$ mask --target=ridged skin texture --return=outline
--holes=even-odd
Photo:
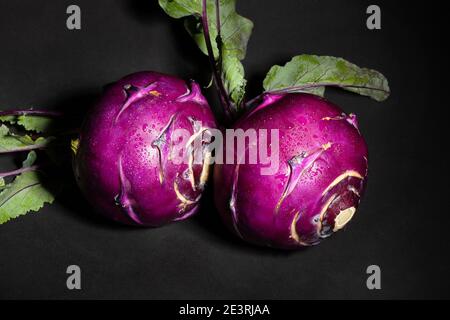
[[[203,190],[203,185],[200,181],[200,176],[203,170],[208,170],[201,164],[194,164],[190,167],[188,163],[176,164],[169,159],[169,151],[173,145],[170,139],[174,129],[183,128],[193,134],[206,128],[215,128],[215,121],[207,102],[201,94],[198,85],[194,82],[187,84],[178,78],[154,72],[140,72],[125,77],[107,88],[100,100],[90,112],[83,125],[74,159],[74,171],[79,186],[91,204],[104,216],[126,224],[148,226],[159,226],[172,221],[185,219],[198,211],[198,202]]]
[[[367,146],[357,127],[355,115],[345,115],[341,109],[322,98],[307,94],[296,94],[274,95],[265,95],[264,101],[250,113],[237,122],[234,128],[249,129],[279,129],[279,169],[274,175],[261,175],[262,164],[232,164],[216,165],[214,175],[216,205],[227,225],[239,236],[245,240],[257,244],[280,248],[291,249],[318,244],[322,240],[341,228],[351,219],[358,205],[365,186],[367,171]]]

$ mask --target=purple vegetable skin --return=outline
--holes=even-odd
[[[216,165],[214,175],[216,205],[227,225],[239,236],[245,240],[262,245],[288,249],[318,244],[322,240],[343,227],[353,217],[365,187],[367,172],[367,146],[358,129],[355,115],[345,115],[340,108],[322,98],[312,95],[295,93],[280,95],[267,94],[263,102],[251,112],[239,120],[234,127],[244,129],[279,129],[279,168],[275,175],[261,175],[262,164],[232,164]]]
[[[176,165],[170,158],[173,143],[171,136],[175,129],[187,129],[193,136],[200,134],[205,128],[215,128],[215,121],[207,102],[201,94],[199,86],[193,81],[188,86],[184,81],[174,77],[154,72],[140,72],[125,77],[107,88],[101,99],[90,112],[82,128],[74,159],[74,170],[77,181],[82,191],[89,201],[100,213],[116,221],[131,225],[158,226],[174,221],[185,219],[197,211],[209,168],[207,164],[184,162]]]

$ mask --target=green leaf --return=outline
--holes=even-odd
[[[17,122],[17,116],[13,115],[8,115],[10,116],[0,116],[0,121],[3,122],[7,122],[11,124],[16,124]]]
[[[30,147],[34,147],[38,148],[46,146],[54,138],[50,137],[46,138],[42,137],[38,137],[35,141],[28,135],[20,136],[22,135],[17,135],[11,132],[8,127],[4,125],[0,125],[0,153],[5,152],[11,152],[17,150],[26,149]]]
[[[218,69],[222,69],[222,78],[227,92],[236,106],[234,107],[239,107],[245,93],[246,80],[244,78],[244,69],[240,61],[245,58],[247,48],[247,44],[253,29],[253,23],[248,19],[237,14],[236,11],[236,0],[219,0],[220,24],[220,39],[218,39],[219,31],[217,27],[215,0],[207,0],[208,27],[212,43],[214,59],[217,61],[222,61],[222,66]],[[208,54],[202,27],[201,23],[202,9],[202,0],[159,0],[159,4],[168,15],[174,18],[187,18],[185,21],[185,26],[187,30],[204,54]]]
[[[23,167],[30,167],[35,163],[37,156],[35,151],[30,151],[27,156],[27,157],[23,162]]]
[[[239,106],[244,98],[247,80],[244,77],[244,68],[241,62],[233,55],[224,55],[222,64],[223,68],[223,80],[225,87],[231,98],[236,105]]]
[[[263,82],[263,87],[266,92],[306,92],[318,95],[323,96],[326,86],[338,87],[361,95],[368,96],[377,101],[383,101],[389,96],[390,92],[387,79],[382,74],[377,71],[365,68],[361,68],[343,59],[329,56],[301,55],[295,57],[289,62],[283,66],[276,65],[271,68]]]
[[[70,141],[71,149],[73,155],[74,157],[77,153],[79,148],[79,144],[80,142],[79,138],[75,138],[77,139],[73,139]]]
[[[15,178],[13,182],[7,185],[0,194],[0,225],[12,219],[25,214],[31,211],[37,211],[43,207],[45,203],[51,203],[55,200],[53,194],[42,185],[40,178],[37,172],[33,171],[29,171],[21,174]]]
[[[202,8],[202,4],[201,0],[159,0],[159,4],[168,15],[175,19],[186,17],[195,14],[201,16]],[[212,1],[208,1],[208,10],[211,10]]]
[[[23,126],[26,130],[30,131],[34,131],[40,133],[48,131],[48,130],[54,121],[54,119],[48,117],[40,116],[32,116],[22,115],[18,117],[17,124]]]
[[[39,116],[27,115],[22,115],[18,116],[15,115],[11,116],[0,116],[0,122],[7,122],[11,124],[16,124],[20,125],[25,129],[29,131],[34,131],[40,133],[47,132],[51,126],[54,122],[53,118],[40,115]]]

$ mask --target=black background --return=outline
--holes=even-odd
[[[393,95],[382,103],[347,93],[329,90],[328,97],[348,112],[356,112],[370,151],[370,179],[367,191],[357,215],[345,231],[316,247],[296,252],[284,252],[247,245],[232,237],[223,229],[211,201],[205,200],[201,213],[190,220],[155,229],[139,229],[120,226],[96,217],[72,183],[53,205],[0,226],[0,298],[71,298],[230,299],[372,298],[449,298],[449,277],[448,204],[449,192],[446,153],[449,144],[444,135],[448,118],[447,86],[448,50],[443,49],[445,12],[438,2],[418,4],[404,1],[376,1],[382,11],[382,30],[370,31],[365,26],[369,1],[259,0],[239,0],[238,11],[256,23],[245,62],[252,95],[261,91],[261,81],[271,65],[284,63],[298,53],[308,53],[341,56],[359,65],[377,69],[388,77]],[[208,83],[207,62],[184,31],[180,22],[168,18],[153,0],[1,1],[0,6],[0,109],[34,106],[59,109],[81,114],[101,92],[103,85],[135,71],[154,70],[197,79],[204,84]],[[69,291],[66,287],[66,267],[73,263],[82,268],[82,291]],[[71,4],[80,5],[82,12],[82,31],[69,31],[66,27],[66,7]],[[370,291],[366,287],[366,267],[373,264],[380,265],[382,274],[382,289]],[[0,162],[5,169],[13,163],[3,156]]]

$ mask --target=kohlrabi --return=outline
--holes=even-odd
[[[244,148],[228,147],[230,140],[225,134],[225,164],[217,163],[221,152],[215,152],[220,139],[210,140],[216,122],[196,82],[188,84],[178,78],[152,72],[142,72],[125,77],[109,87],[88,115],[78,137],[73,142],[75,176],[82,191],[96,209],[109,218],[131,225],[159,226],[172,221],[185,219],[197,211],[208,174],[210,160],[215,159],[214,191],[217,208],[226,224],[241,238],[252,243],[282,248],[296,248],[315,244],[346,226],[355,214],[367,181],[368,165],[367,148],[354,114],[347,115],[337,106],[323,98],[327,85],[382,101],[389,96],[388,82],[382,74],[372,69],[361,68],[343,59],[329,56],[298,55],[283,66],[273,66],[264,80],[262,93],[251,100],[246,100],[246,81],[242,64],[253,27],[252,21],[236,13],[236,0],[159,0],[159,5],[171,17],[184,19],[186,29],[208,59],[225,118],[220,125],[224,132],[234,129],[244,135]],[[34,163],[36,155],[33,151],[19,169],[0,174],[0,223],[29,211],[39,209],[44,203],[53,201],[53,193],[46,190],[36,172],[40,167]],[[13,152],[46,148],[52,141],[52,135],[43,130],[55,113],[32,110],[17,110],[0,113],[0,152]],[[256,145],[271,154],[268,159],[259,154],[256,162],[248,161],[250,150]],[[267,133],[270,139],[251,141],[245,139],[250,132]],[[20,126],[34,134],[18,135],[12,126]]]
[[[266,175],[262,169],[268,164],[258,164],[241,163],[216,165],[214,178],[215,186],[215,198],[218,209],[227,225],[245,240],[274,247],[290,248],[315,244],[345,226],[355,212],[363,192],[367,174],[367,147],[358,129],[355,115],[345,114],[336,106],[322,98],[311,94],[293,93],[289,94],[265,94],[262,103],[247,115],[243,116],[234,126],[245,131],[251,129],[278,130],[278,141],[269,141],[269,153],[277,153],[277,167],[274,172]]]
[[[125,77],[107,88],[100,100],[89,113],[80,132],[79,140],[74,141],[74,170],[76,179],[85,196],[100,213],[114,220],[128,224],[148,226],[159,226],[172,221],[183,220],[195,213],[199,207],[199,202],[208,176],[209,162],[194,162],[194,154],[200,150],[196,150],[195,139],[200,138],[207,129],[215,127],[215,121],[207,102],[201,94],[199,86],[193,81],[188,85],[178,78],[154,72],[141,72]],[[184,142],[176,138],[176,132],[186,132],[188,136]],[[176,148],[181,142],[186,148]],[[204,148],[200,143],[197,148]],[[173,157],[180,157],[177,162]]]
[[[160,5],[172,18],[186,18],[186,27],[203,52],[208,55],[221,102],[233,129],[240,129],[246,138],[245,132],[277,131],[276,141],[264,140],[266,150],[272,153],[270,159],[276,159],[276,169],[269,174],[262,169],[274,165],[261,161],[260,154],[257,163],[247,162],[249,149],[256,145],[261,146],[261,141],[248,141],[243,150],[239,151],[237,147],[225,148],[226,152],[236,154],[232,163],[216,164],[214,170],[215,202],[224,221],[240,238],[253,243],[281,248],[294,248],[313,245],[345,226],[354,215],[365,187],[368,169],[367,147],[358,127],[355,115],[347,115],[338,107],[323,98],[325,86],[332,86],[370,97],[378,101],[386,99],[389,94],[388,82],[378,71],[358,67],[344,59],[327,56],[303,55],[296,56],[284,66],[273,66],[264,80],[264,93],[249,101],[245,102],[245,87],[244,70],[240,61],[244,58],[248,40],[253,26],[249,20],[235,13],[235,0],[196,0],[159,0]]]

